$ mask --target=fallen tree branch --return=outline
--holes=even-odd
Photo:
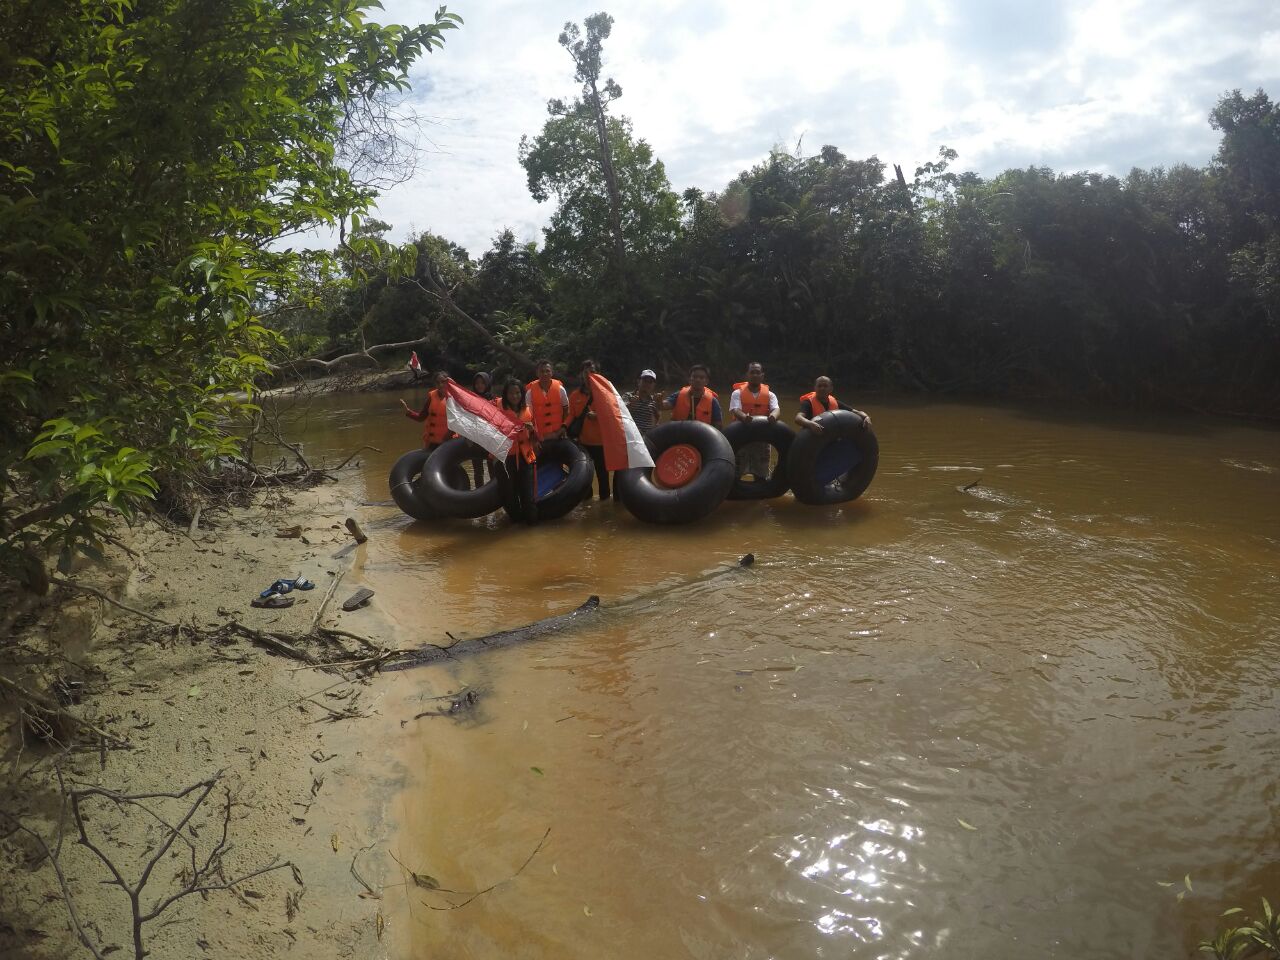
[[[156,919],[178,901],[195,894],[205,895],[218,890],[235,890],[240,884],[268,872],[288,867],[294,871],[295,881],[302,882],[294,864],[276,860],[230,879],[225,876],[223,857],[230,851],[229,832],[233,802],[230,791],[226,789],[220,834],[202,862],[196,846],[184,833],[221,778],[221,771],[210,778],[177,791],[127,795],[97,787],[73,790],[68,794],[73,820],[78,833],[78,843],[94,854],[111,876],[105,883],[119,887],[129,898],[135,960],[144,960],[148,953],[143,940],[143,926]],[[94,797],[106,800],[117,807],[136,806],[165,828],[168,834],[152,849],[135,883],[126,881],[120,868],[88,834],[81,805]],[[188,848],[189,862],[180,874],[181,886],[168,896],[161,894],[148,908],[142,904],[142,895],[155,869],[179,839]],[[184,800],[195,795],[181,819],[172,824],[149,807],[146,801],[159,799]],[[199,836],[192,827],[191,835]]]
[[[32,705],[45,714],[58,717],[78,729],[89,733],[103,741],[118,747],[128,747],[128,742],[113,735],[89,721],[67,710],[51,700],[41,695],[25,689],[0,673],[0,689],[7,691],[20,700]]]
[[[339,470],[343,468],[360,453],[366,450],[370,450],[378,453],[382,453],[381,449],[370,445],[363,445],[351,454],[341,463],[330,469]]]
[[[65,832],[65,821],[68,802],[68,795],[63,784],[61,771],[55,768],[61,792],[61,801],[55,846],[51,849],[42,836],[6,811],[0,809],[0,818],[13,825],[13,829],[29,836],[37,845],[52,865],[73,930],[81,944],[98,960],[105,960],[104,955],[87,935],[61,864],[61,853]]]
[[[388,854],[408,875],[410,881],[418,888],[444,894],[451,894],[467,897],[459,903],[451,903],[447,906],[441,907],[423,901],[430,909],[441,911],[461,909],[475,900],[516,879],[526,868],[542,848],[551,831],[549,826],[536,846],[516,871],[510,876],[478,891],[461,891],[443,887],[432,877],[412,871],[389,850]]]
[[[95,588],[59,577],[52,577],[49,582],[55,586],[92,595],[120,609],[158,624],[170,627],[174,627],[174,624],[116,600],[105,593]]]
[[[452,290],[445,288],[428,263],[423,266],[426,283],[414,276],[405,276],[402,281],[413,285],[441,306],[450,314],[464,323],[483,338],[491,347],[505,355],[521,367],[532,370],[533,361],[521,352],[502,343],[485,326],[459,307],[452,297]]]
[[[296,647],[276,634],[271,634],[248,627],[233,619],[228,625],[228,629],[245,637],[256,643],[292,659],[314,666],[322,665],[317,659],[307,652]]]
[[[317,357],[312,357],[299,360],[294,362],[301,364],[307,364],[323,370],[327,373],[340,365],[356,359],[364,359],[377,366],[378,362],[373,354],[399,349],[413,348],[431,343],[431,337],[422,337],[414,340],[392,343],[377,344],[352,353],[344,354],[331,360],[324,360]]]
[[[314,634],[328,604],[332,598],[340,582],[345,576],[347,569],[344,567],[332,580],[327,591],[312,620],[308,633]]]

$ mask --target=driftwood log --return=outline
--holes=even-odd
[[[498,632],[475,638],[457,640],[449,646],[428,645],[394,654],[377,667],[382,671],[401,670],[513,645],[557,633],[579,625],[600,609],[599,596],[592,595],[582,605],[570,612],[550,617],[513,629]],[[755,562],[754,554],[746,554],[733,565],[723,566],[711,572],[709,578],[750,566]],[[620,602],[619,607],[650,599],[649,595],[642,595]]]

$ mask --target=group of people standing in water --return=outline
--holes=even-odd
[[[526,430],[511,453],[507,466],[509,475],[523,462],[534,462],[543,442],[558,439],[572,439],[588,454],[594,463],[599,500],[610,499],[611,487],[588,375],[597,372],[596,361],[588,359],[581,364],[579,384],[571,391],[555,375],[551,360],[540,360],[535,367],[535,378],[526,384],[513,377],[506,380],[495,395],[490,374],[476,373],[471,390],[526,424]],[[664,396],[657,388],[657,377],[652,369],[641,370],[634,390],[621,396],[642,436],[660,425],[663,410],[671,410],[671,420],[697,420],[721,429],[724,425],[724,411],[717,393],[709,388],[710,369],[702,363],[690,367],[688,384]],[[764,367],[757,361],[747,366],[745,380],[734,384],[728,403],[730,420],[747,420],[760,416],[776,422],[780,415],[779,399],[764,381]],[[451,377],[445,371],[436,372],[433,386],[419,411],[400,400],[406,416],[423,424],[423,445],[429,452],[451,437],[446,420],[445,385]],[[802,429],[821,434],[823,426],[816,418],[825,411],[854,409],[835,398],[830,377],[818,376],[811,391],[803,396],[793,422]],[[738,457],[738,475],[764,479],[770,473],[770,445],[756,442],[743,448]],[[486,457],[479,447],[472,462],[476,484],[483,483]]]

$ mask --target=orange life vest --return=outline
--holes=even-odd
[[[564,413],[560,395],[563,385],[558,379],[552,379],[549,390],[544,393],[540,381],[535,380],[527,385],[530,402],[530,411],[535,428],[540,439],[550,437],[565,426]]]
[[[578,439],[584,445],[598,446],[603,444],[598,420],[588,417],[584,419],[581,432]],[[571,422],[577,418],[587,407],[591,398],[579,387],[569,395],[570,406],[569,411],[569,417]]]
[[[814,417],[825,411],[818,410],[819,403],[816,399],[816,391],[811,391],[800,398],[801,403],[809,401]],[[833,394],[829,394],[827,401],[827,411],[839,410],[839,405],[836,398]]]
[[[713,402],[718,397],[710,388],[705,388],[695,411],[691,409],[691,386],[686,386],[679,391],[673,407],[673,420],[682,420],[695,419],[708,424],[712,423]]]
[[[749,416],[769,416],[771,405],[769,388],[767,384],[761,384],[758,396],[750,391],[747,381],[734,384],[734,390],[739,391],[739,399],[741,411]]]
[[[424,421],[422,436],[424,447],[440,444],[449,436],[446,414],[446,401],[439,396],[438,390],[434,388],[430,391],[428,398],[428,411]]]
[[[522,430],[519,436],[508,453],[508,457],[518,456],[530,463],[536,459],[536,454],[527,430]],[[504,406],[502,398],[495,398],[493,402],[495,406],[509,417],[520,420],[523,425],[532,422],[532,415],[527,405],[522,408],[518,415],[513,411]]]

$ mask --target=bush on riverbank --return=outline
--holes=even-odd
[[[0,126],[7,149],[0,166],[0,259],[0,331],[9,364],[0,377],[0,571],[39,584],[46,550],[58,551],[64,567],[78,548],[92,553],[110,512],[129,516],[164,486],[174,490],[236,449],[218,422],[249,411],[254,379],[268,369],[263,356],[279,339],[261,320],[273,305],[295,301],[315,262],[277,244],[280,239],[324,225],[356,228],[375,191],[352,172],[351,152],[361,146],[362,119],[388,92],[405,89],[409,64],[441,43],[458,18],[441,7],[431,22],[414,27],[380,26],[365,20],[369,0],[226,0],[214,9],[199,0],[165,0],[143,6],[127,0],[23,4],[5,22],[6,49],[28,55],[0,59]]]

